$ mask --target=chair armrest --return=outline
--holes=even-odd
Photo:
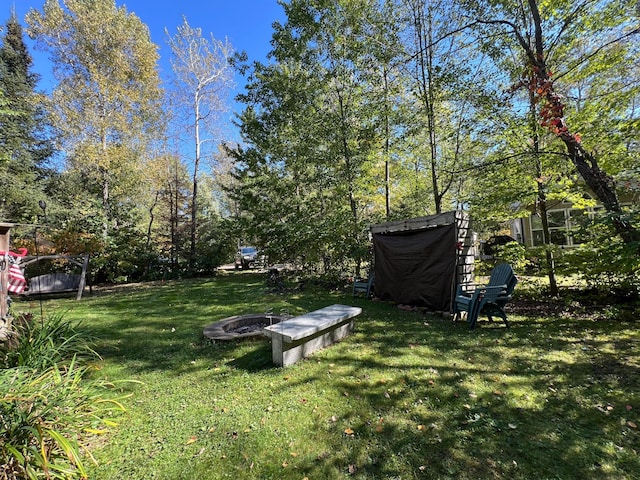
[[[492,300],[499,298],[501,293],[504,293],[506,296],[507,285],[497,285],[495,286],[485,286],[478,288],[474,293],[474,297],[477,293],[477,295],[481,295],[486,298],[487,296]]]
[[[470,283],[466,283],[464,284],[458,284],[457,287],[456,291],[456,295],[462,295],[471,296],[474,292],[477,289],[482,287],[486,285],[487,284]]]

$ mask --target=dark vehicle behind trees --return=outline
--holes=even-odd
[[[258,261],[258,251],[255,247],[251,246],[244,246],[239,248],[236,254],[235,261],[235,268],[247,269],[254,268]]]

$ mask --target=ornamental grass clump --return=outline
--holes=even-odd
[[[93,351],[87,338],[71,323],[58,314],[39,322],[21,317],[15,324],[15,335],[3,347],[2,367],[0,371],[0,480],[19,478],[87,478],[83,460],[91,457],[86,447],[93,437],[115,423],[112,418],[123,407],[110,393],[110,384],[91,378],[91,372],[95,368],[90,362],[99,358]]]
[[[39,370],[45,370],[52,366],[67,362],[76,357],[93,360],[99,357],[92,348],[92,340],[78,329],[80,324],[65,320],[62,314],[52,314],[41,320],[34,320],[31,314],[23,314],[16,317],[13,322],[11,340],[0,345],[0,353],[3,357],[1,362],[5,368],[18,367],[27,367]]]

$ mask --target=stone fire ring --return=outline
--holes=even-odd
[[[213,340],[221,340],[226,341],[250,338],[263,337],[263,328],[272,324],[276,324],[280,322],[282,318],[278,315],[274,315],[258,314],[254,313],[229,317],[211,324],[204,328],[203,335],[207,338]]]

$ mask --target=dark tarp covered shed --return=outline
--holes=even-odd
[[[375,291],[379,298],[403,304],[426,307],[435,311],[450,311],[453,296],[458,284],[470,282],[473,274],[473,247],[467,217],[461,212],[448,212],[443,214],[397,222],[392,222],[371,226],[374,251]]]

